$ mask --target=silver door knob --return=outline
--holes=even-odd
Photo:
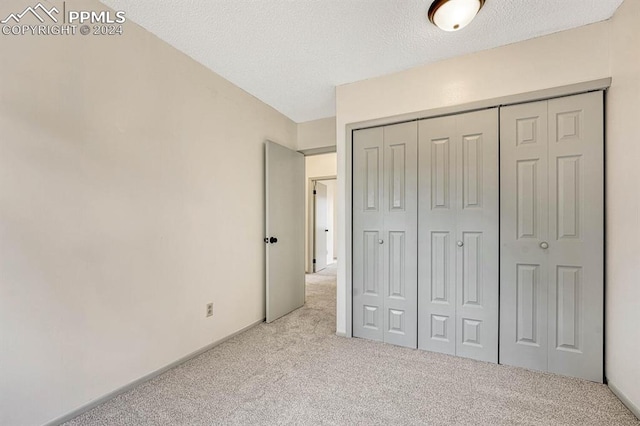
[[[457,241],[457,246],[459,247],[463,247],[464,244],[463,241]]]
[[[382,245],[384,242],[382,239],[379,239],[378,243]]]
[[[540,248],[544,249],[548,249],[549,245],[547,242],[541,242],[540,244]]]

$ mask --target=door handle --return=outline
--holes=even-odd
[[[457,246],[459,247],[463,247],[464,245],[463,241],[457,241]]]
[[[541,242],[540,244],[540,248],[545,249],[545,250],[549,248],[549,244],[546,242]]]
[[[382,245],[384,242],[382,239],[379,239],[378,243]]]
[[[329,230],[327,229],[323,230],[326,232],[329,232]]]
[[[270,237],[269,240],[270,243],[273,244],[277,243],[278,241],[279,240],[275,237]]]

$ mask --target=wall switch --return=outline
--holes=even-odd
[[[208,303],[206,306],[206,317],[210,317],[213,316],[213,303]]]

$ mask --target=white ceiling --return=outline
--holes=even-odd
[[[476,19],[467,27],[456,33],[444,32],[431,25],[425,17],[431,0],[181,0],[169,1],[147,0],[100,0],[115,10],[124,10],[129,18],[160,38],[297,122],[302,122],[335,115],[335,86],[387,74],[451,57],[512,43],[610,18],[623,0],[488,0]]]

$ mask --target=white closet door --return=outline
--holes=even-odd
[[[383,341],[384,295],[383,266],[383,172],[383,127],[356,131],[353,135],[353,299],[353,336]]]
[[[603,381],[603,313],[604,271],[604,227],[603,92],[596,92],[549,101],[549,214],[549,283],[549,371],[599,382]]]
[[[492,109],[453,116],[422,120],[419,129],[419,210],[419,348],[497,363],[498,338],[498,111]]]
[[[384,175],[383,210],[384,233],[382,246],[384,262],[384,325],[385,329],[384,342],[415,348],[417,347],[417,211],[417,122],[409,122],[384,127]]]
[[[448,116],[419,121],[419,264],[418,269],[419,285],[419,337],[418,342],[419,348],[454,355],[456,351],[456,201],[456,116]]]
[[[604,245],[603,102],[602,91],[547,101],[503,108],[501,118],[501,191],[502,195],[501,212],[501,323],[500,362],[602,382],[603,376],[603,284]]]
[[[409,347],[417,347],[417,122],[411,122],[354,132],[353,154],[354,161],[353,194],[353,323],[354,336],[372,339]]]
[[[501,162],[501,249],[500,304],[501,316],[500,339],[500,363],[519,366],[537,370],[547,370],[548,287],[547,252],[540,249],[540,244],[548,239],[548,162],[547,101],[505,107],[501,109],[501,133],[500,140]]]
[[[490,109],[457,116],[457,130],[458,144],[456,152],[456,204],[457,208],[456,221],[457,236],[456,249],[456,282],[457,304],[456,319],[457,326],[456,355],[494,363],[498,363],[498,300],[499,296],[498,255],[498,109]]]

